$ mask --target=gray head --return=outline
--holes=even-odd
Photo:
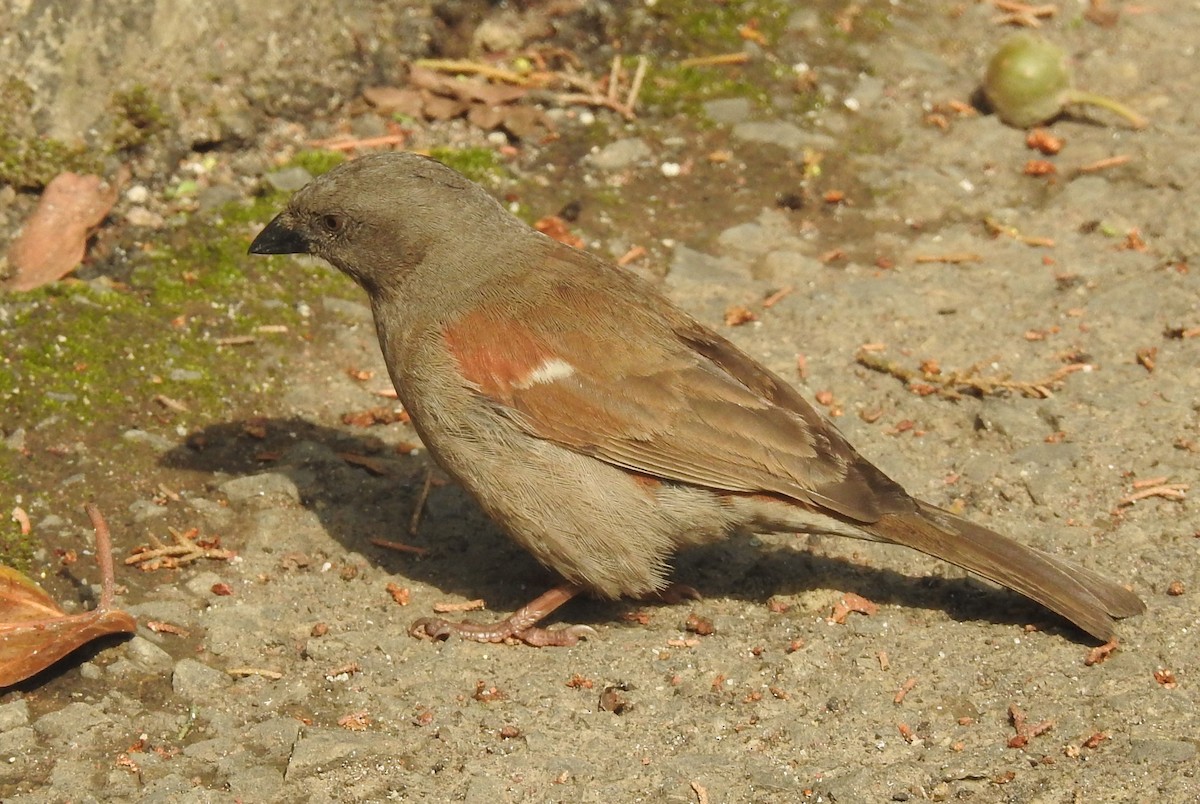
[[[301,189],[290,200],[286,208],[261,231],[249,248],[251,254],[306,253],[325,259],[372,293],[398,284],[432,252],[449,247],[461,259],[470,248],[494,249],[498,237],[511,238],[525,228],[482,188],[436,160],[411,153],[388,153],[366,156],[338,166]]]

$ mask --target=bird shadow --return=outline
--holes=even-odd
[[[489,609],[506,612],[520,607],[558,580],[506,537],[463,489],[444,477],[423,452],[402,456],[368,431],[362,435],[293,417],[214,423],[191,433],[184,443],[166,452],[159,462],[172,469],[230,478],[273,472],[287,476],[299,490],[300,504],[314,515],[331,538],[386,572],[433,586],[445,593],[487,600]],[[917,610],[940,610],[955,621],[980,621],[1006,625],[1036,624],[1039,628],[1081,642],[1088,637],[1022,596],[969,577],[911,576],[820,552],[827,536],[753,539],[738,537],[686,551],[676,558],[674,580],[694,587],[706,598],[730,598],[762,603],[772,596],[789,596],[822,589],[863,594],[878,604]],[[589,599],[572,605],[571,621],[600,623],[612,621],[638,603]],[[407,545],[413,552],[373,544],[368,534]],[[869,546],[872,561],[889,549]],[[416,528],[410,529],[418,503],[421,507]]]

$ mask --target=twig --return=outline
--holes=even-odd
[[[1047,18],[1054,17],[1058,11],[1056,6],[1049,4],[1036,6],[1014,0],[990,0],[999,11],[1006,12],[992,19],[994,24],[1007,24],[1011,23],[1033,28],[1042,27],[1039,18]]]
[[[639,56],[637,65],[625,103],[631,114],[634,112],[639,94],[646,74],[648,69],[648,59],[644,56]]]
[[[795,290],[795,285],[788,285],[776,291],[765,298],[761,303],[762,307],[766,308],[770,308]]]
[[[856,362],[870,369],[890,375],[906,383],[914,393],[921,395],[936,395],[953,400],[961,399],[966,392],[979,396],[994,395],[1004,392],[1015,392],[1030,398],[1049,398],[1053,396],[1052,389],[1061,384],[1067,375],[1078,371],[1091,369],[1087,364],[1071,364],[1060,368],[1040,381],[1014,381],[1007,376],[982,376],[977,373],[978,366],[973,366],[963,371],[936,373],[924,370],[906,368],[882,356],[861,350],[856,356]]]
[[[520,86],[529,86],[533,83],[528,77],[512,71],[477,62],[466,60],[428,59],[420,59],[413,62],[415,66],[439,72],[479,75],[488,78]]]
[[[433,470],[427,468],[424,480],[415,505],[413,512],[410,518],[408,531],[410,536],[417,535],[420,521],[433,484]]]
[[[901,704],[908,693],[918,684],[918,677],[909,677],[902,685],[894,697],[893,703],[897,705]]]
[[[467,612],[486,609],[486,602],[482,599],[477,599],[458,603],[451,603],[445,602],[433,604],[432,609],[435,613]]]
[[[243,667],[237,668],[230,668],[226,670],[227,674],[235,676],[257,676],[273,680],[278,680],[283,677],[283,673],[261,668]]]
[[[610,71],[607,89],[607,98],[610,103],[617,103],[617,92],[619,84],[621,72],[621,56],[618,54],[613,56],[610,67]]]
[[[115,590],[115,569],[112,555],[110,531],[98,507],[91,503],[86,503],[84,507],[94,529],[95,536],[97,559],[102,579],[102,588],[99,609],[108,609],[112,606]]]
[[[1160,497],[1170,500],[1186,500],[1186,493],[1190,486],[1186,483],[1165,483],[1140,489],[1120,499],[1117,503],[1118,507],[1128,506],[1140,500],[1153,497]]]
[[[1131,161],[1132,157],[1128,155],[1116,155],[1083,165],[1075,169],[1074,174],[1080,174],[1091,173],[1122,165]]]
[[[309,145],[319,148],[335,151],[350,151],[368,148],[375,148],[387,145],[404,145],[408,140],[408,135],[402,133],[363,138],[338,137],[326,139],[309,141]]]
[[[914,257],[914,262],[919,264],[934,263],[959,264],[977,262],[981,262],[983,258],[980,254],[968,252],[959,252],[940,255],[918,255]]]
[[[739,52],[716,55],[695,57],[684,59],[679,62],[679,66],[685,68],[703,66],[720,66],[744,64],[750,60],[750,55],[745,52]]]
[[[1055,246],[1055,242],[1052,238],[1024,235],[1015,227],[1002,224],[993,218],[987,217],[984,221],[985,226],[993,237],[1004,235],[1030,246],[1051,248]]]
[[[374,537],[368,539],[370,543],[381,548],[423,556],[428,555],[429,549],[425,548],[385,539]]]
[[[233,551],[212,547],[203,547],[194,541],[200,531],[195,527],[184,533],[169,527],[174,543],[168,546],[152,534],[149,536],[150,547],[139,547],[123,562],[127,565],[138,565],[143,571],[152,571],[162,567],[173,569],[182,564],[205,558],[216,560],[229,560],[236,556]]]

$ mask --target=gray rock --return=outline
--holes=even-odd
[[[727,228],[718,235],[718,243],[724,251],[731,252],[733,256],[756,256],[783,249],[796,250],[804,248],[804,242],[795,236],[793,221],[787,213],[773,209],[764,209],[755,220]]]
[[[0,444],[16,452],[24,452],[26,448],[26,430],[23,428],[17,428],[5,437],[0,438]]]
[[[223,580],[220,575],[212,571],[204,570],[199,572],[185,583],[185,588],[193,594],[204,599],[208,599],[212,597],[212,587],[216,584],[221,583]]]
[[[203,212],[215,210],[240,200],[243,196],[242,192],[239,187],[228,185],[218,185],[204,188],[197,194],[198,209]]]
[[[230,684],[231,680],[227,674],[193,659],[184,659],[177,663],[172,678],[172,689],[178,695],[186,699],[195,700],[211,699],[213,696],[221,694]]]
[[[129,507],[129,511],[135,522],[143,522],[164,516],[167,512],[167,508],[163,505],[160,505],[151,500],[135,500]]]
[[[276,190],[284,192],[294,192],[302,188],[313,180],[313,176],[304,168],[297,166],[293,166],[269,173],[264,178],[269,185]]]
[[[706,102],[702,105],[703,112],[712,122],[722,124],[736,124],[745,121],[752,112],[753,106],[748,98],[735,97],[719,99]]]
[[[13,784],[28,778],[31,770],[30,766],[38,754],[37,737],[33,729],[28,726],[21,726],[8,731],[0,732],[0,783]]]
[[[652,152],[648,144],[640,138],[627,138],[615,141],[589,154],[585,159],[588,164],[602,170],[620,170],[645,162],[651,158]]]
[[[672,256],[668,277],[668,284],[680,281],[688,281],[709,283],[732,282],[744,281],[748,276],[744,264],[737,260],[710,255],[681,245],[677,245]]]
[[[322,308],[328,312],[337,314],[352,321],[357,321],[369,325],[373,320],[372,312],[366,304],[333,297],[324,297],[321,302]]]
[[[0,706],[0,734],[28,724],[28,703],[23,699],[18,699]]]
[[[753,144],[774,145],[789,151],[799,151],[806,147],[820,149],[831,149],[837,146],[836,139],[827,135],[808,132],[791,123],[780,121],[747,121],[735,125],[731,133],[734,139]]]
[[[327,772],[345,763],[355,762],[361,763],[374,756],[383,755],[393,755],[400,752],[403,745],[397,740],[375,734],[348,732],[344,730],[313,730],[306,732],[294,745],[284,777],[290,782],[317,773]]]
[[[201,514],[205,522],[210,528],[223,529],[228,527],[233,519],[233,514],[228,507],[215,501],[204,498],[194,498],[186,500],[186,505]]]
[[[255,764],[241,770],[231,773],[227,780],[228,795],[240,800],[251,801],[285,800],[281,795],[284,784],[284,774],[279,768]]]
[[[1193,761],[1197,754],[1197,746],[1195,742],[1184,740],[1160,739],[1132,739],[1128,756],[1129,761],[1137,763],[1149,762],[1158,763],[1180,763]]]
[[[245,744],[261,753],[264,758],[275,761],[286,761],[291,754],[294,746],[300,735],[300,723],[293,717],[277,717],[255,725],[246,733]]]
[[[57,759],[50,774],[49,781],[52,787],[60,792],[64,800],[82,798],[95,788],[94,774],[95,770],[90,762],[85,758],[68,755]]]
[[[157,434],[138,429],[131,429],[122,433],[122,438],[127,441],[135,443],[145,444],[157,450],[164,452],[171,450],[176,446],[174,441]]]
[[[260,474],[236,478],[221,484],[218,489],[229,498],[231,503],[255,503],[268,505],[283,502],[299,503],[300,495],[295,483],[284,474],[269,472]]]
[[[173,666],[173,659],[167,652],[157,645],[143,637],[135,635],[126,645],[125,649],[127,658],[132,662],[152,672],[165,672]]]
[[[112,724],[112,719],[97,707],[86,703],[76,702],[67,705],[61,709],[42,716],[33,723],[34,730],[45,739],[54,742],[69,742],[73,744],[79,744],[85,741],[84,737]]]

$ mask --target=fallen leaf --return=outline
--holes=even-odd
[[[10,686],[33,676],[94,639],[114,633],[132,633],[136,628],[136,621],[130,614],[112,607],[114,592],[114,573],[108,529],[98,509],[88,503],[86,508],[96,533],[96,550],[103,581],[100,603],[95,610],[68,616],[36,582],[12,568],[0,564],[0,687]]]
[[[420,117],[423,111],[424,99],[421,93],[414,89],[404,89],[392,87],[370,87],[363,90],[363,96],[367,103],[378,109],[381,114],[390,114],[399,113],[414,118]]]
[[[46,187],[37,206],[8,251],[8,261],[15,270],[15,276],[9,280],[9,288],[18,291],[28,291],[56,281],[74,270],[85,257],[87,240],[93,229],[102,222],[114,205],[118,194],[120,179],[107,184],[98,176],[66,172],[55,177]]]

